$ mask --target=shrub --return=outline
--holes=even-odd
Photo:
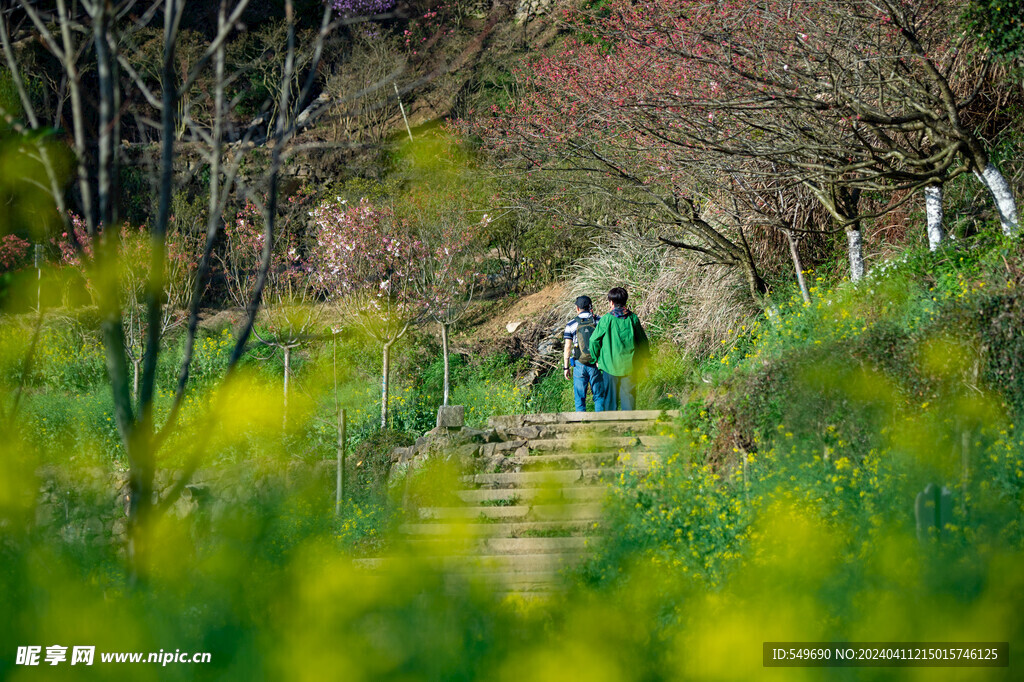
[[[99,339],[78,322],[74,321],[48,326],[42,332],[36,354],[34,379],[43,386],[67,392],[86,392],[99,386],[106,380],[105,354]]]

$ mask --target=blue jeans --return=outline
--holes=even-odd
[[[634,389],[635,385],[632,375],[620,376],[603,373],[603,382],[605,389],[605,396],[604,400],[607,410],[631,411],[635,409]]]
[[[605,410],[605,397],[606,391],[603,378],[603,374],[596,366],[589,366],[576,362],[573,367],[573,383],[576,412],[586,412],[586,398],[587,386],[589,385],[593,396],[594,408],[597,412]]]

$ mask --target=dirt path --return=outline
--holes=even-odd
[[[510,335],[506,325],[517,322],[523,323],[515,333],[525,332],[537,322],[549,317],[551,313],[561,310],[569,317],[571,302],[568,298],[568,286],[563,283],[554,283],[537,292],[519,299],[501,301],[490,304],[493,308],[481,310],[479,317],[485,321],[456,336],[460,343],[469,344],[484,343],[507,339]]]

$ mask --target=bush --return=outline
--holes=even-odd
[[[518,385],[516,378],[524,361],[510,362],[508,357],[502,353],[478,358],[475,364],[467,366],[460,370],[451,403],[466,406],[466,422],[468,426],[479,427],[485,426],[488,416],[506,414],[518,414],[524,412],[529,398],[529,390]]]
[[[120,437],[113,416],[113,405],[109,388],[100,386],[89,392],[71,395],[50,391],[33,393],[26,397],[21,418],[23,428],[27,431],[33,433],[38,451],[53,457],[55,462],[73,461],[98,465],[119,467],[126,464]]]
[[[33,364],[34,370],[30,379],[34,384],[66,392],[84,392],[92,390],[106,382],[105,354],[97,334],[93,333],[81,322],[70,320],[59,320],[46,326],[41,334]]]

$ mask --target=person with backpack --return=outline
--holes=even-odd
[[[592,313],[592,300],[587,296],[579,296],[575,303],[577,315],[566,327],[564,331],[563,371],[565,378],[573,381],[575,408],[577,412],[585,412],[587,387],[589,386],[593,397],[594,409],[599,412],[605,409],[605,389],[601,372],[597,367],[590,350],[590,341],[600,318]]]
[[[608,293],[610,313],[600,317],[597,326],[589,340],[589,350],[601,371],[605,392],[604,401],[606,410],[617,410],[631,411],[635,409],[634,391],[637,371],[649,356],[649,341],[637,316],[626,307],[628,293],[624,288],[614,287]]]

